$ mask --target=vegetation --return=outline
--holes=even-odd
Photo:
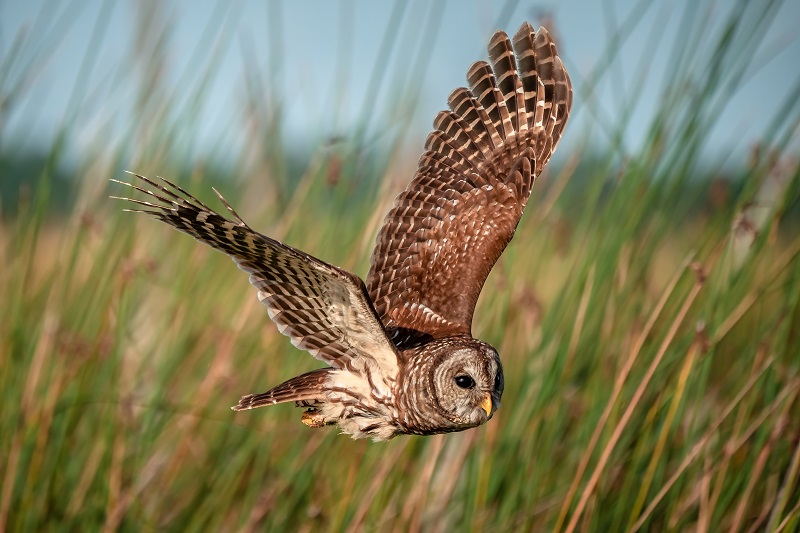
[[[416,529],[435,530],[797,530],[800,526],[800,175],[796,152],[800,79],[790,99],[775,108],[773,135],[754,148],[748,164],[731,169],[701,159],[702,139],[715,124],[716,110],[750,60],[776,7],[768,2],[747,4],[747,16],[732,16],[691,63],[675,69],[643,148],[630,156],[616,146],[587,160],[580,149],[541,177],[515,239],[491,275],[479,305],[474,334],[498,347],[507,373],[503,407],[489,424],[469,432],[429,438],[404,437],[382,444],[346,439],[331,429],[311,430],[299,423],[300,411],[289,405],[235,414],[228,409],[245,393],[258,392],[318,364],[277,333],[244,277],[227,258],[156,222],[126,213],[106,196],[119,191],[106,182],[126,168],[173,178],[210,205],[218,205],[209,186],[214,184],[253,227],[354,272],[365,274],[374,236],[394,196],[410,177],[417,157],[402,145],[403,117],[416,98],[413,94],[382,119],[399,124],[397,137],[369,148],[366,124],[347,139],[315,150],[300,171],[282,133],[280,100],[264,103],[265,79],[253,74],[247,127],[256,141],[232,164],[185,165],[191,108],[206,99],[202,77],[180,100],[192,103],[184,114],[166,114],[177,97],[158,90],[156,77],[142,80],[140,110],[120,145],[106,146],[99,135],[62,194],[63,138],[74,133],[69,119],[40,165],[26,165],[28,176],[10,176],[31,187],[0,222],[0,299],[0,530],[29,531],[64,529],[271,530]],[[591,106],[600,74],[581,81],[575,104]],[[19,88],[9,69],[0,68],[0,93],[8,103]],[[24,39],[3,58],[4,66],[21,61]],[[686,28],[687,46],[705,29],[701,20]],[[610,137],[620,139],[631,118],[623,115]],[[161,42],[144,24],[139,43]],[[437,11],[433,8],[425,32],[435,31]],[[612,43],[604,60],[612,61],[619,48]],[[198,69],[214,69],[215,54]]]

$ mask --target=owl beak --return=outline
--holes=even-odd
[[[487,417],[490,417],[492,413],[492,400],[490,394],[486,393],[483,399],[480,404],[480,406],[486,413]]]

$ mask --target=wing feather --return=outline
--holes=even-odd
[[[258,296],[281,333],[289,337],[292,344],[337,369],[345,368],[355,372],[369,371],[381,375],[387,382],[394,380],[398,370],[398,353],[388,337],[372,306],[362,280],[352,274],[252,230],[223,198],[217,194],[235,220],[230,220],[217,213],[176,185],[162,178],[158,182],[137,174],[132,174],[154,189],[150,190],[136,185],[120,182],[148,195],[159,203],[124,198],[120,199],[147,206],[148,210],[141,210],[231,257],[241,269],[249,274],[250,283],[258,289]]]
[[[470,333],[475,305],[489,272],[513,236],[537,175],[549,160],[561,136],[570,112],[572,92],[568,75],[545,28],[536,31],[525,22],[511,40],[504,32],[496,32],[488,45],[490,63],[478,61],[467,71],[468,88],[455,89],[448,98],[449,110],[438,113],[412,183],[397,198],[378,235],[367,280],[369,294],[385,329],[399,347],[406,347],[425,339]]]

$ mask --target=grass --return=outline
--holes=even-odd
[[[79,162],[71,197],[77,198],[64,215],[52,190],[64,152],[58,139],[48,153],[29,198],[0,227],[5,269],[0,270],[0,391],[0,530],[27,531],[67,529],[272,530],[394,529],[399,530],[678,530],[793,531],[800,528],[800,341],[800,172],[792,146],[800,113],[795,99],[776,109],[773,132],[730,182],[706,178],[697,144],[713,126],[720,100],[750,59],[737,54],[753,48],[776,5],[750,6],[751,17],[731,16],[720,35],[664,93],[664,103],[640,152],[622,158],[618,147],[590,159],[574,154],[540,179],[514,241],[492,273],[480,301],[474,333],[499,349],[507,375],[503,407],[488,425],[464,433],[426,438],[402,437],[384,444],[349,440],[331,429],[311,430],[299,423],[300,411],[288,406],[235,414],[228,409],[243,394],[261,391],[318,363],[289,344],[270,324],[251,287],[227,258],[158,223],[125,214],[106,197],[121,166],[174,178],[208,204],[215,205],[212,182],[251,225],[324,259],[363,274],[380,221],[417,160],[401,147],[403,110],[394,110],[401,134],[379,149],[365,150],[367,124],[350,140],[319,149],[297,176],[280,130],[281,103],[259,101],[267,82],[256,74],[249,81],[253,137],[269,140],[270,151],[247,145],[236,166],[188,168],[179,163],[192,147],[180,133],[208,88],[200,75],[175,117],[164,113],[179,98],[150,83],[135,123],[118,149],[101,145]],[[10,51],[4,64],[24,62],[25,41]],[[167,26],[147,24],[136,42],[162,42],[148,32]],[[433,32],[441,14],[432,8],[422,34]],[[703,32],[702,21],[685,29],[689,44]],[[592,109],[597,100],[588,89],[575,102]],[[3,69],[4,95],[20,85]],[[676,98],[690,82],[698,85],[691,99]],[[630,117],[625,116],[610,134],[618,140]],[[600,69],[580,86],[590,88],[601,81]],[[21,72],[35,69],[42,56],[35,54]],[[65,123],[61,135],[71,136],[74,118]],[[421,53],[407,63],[425,69]],[[198,69],[213,71],[216,54]],[[376,69],[374,83],[393,74]],[[387,54],[398,45],[387,38]]]

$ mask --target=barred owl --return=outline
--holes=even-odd
[[[478,61],[467,71],[468,88],[455,89],[448,98],[449,110],[438,113],[411,184],[398,196],[379,233],[366,280],[251,229],[217,192],[232,219],[223,217],[168,180],[154,180],[135,174],[146,186],[125,184],[150,196],[149,200],[119,198],[144,206],[130,210],[147,213],[231,257],[249,277],[272,320],[293,345],[329,365],[291,379],[263,393],[244,396],[232,409],[238,411],[290,401],[303,408],[302,422],[311,427],[335,425],[354,438],[390,439],[401,434],[426,435],[464,430],[486,423],[499,407],[504,385],[502,366],[495,348],[471,336],[472,315],[485,280],[514,233],[537,177],[557,146],[570,112],[572,93],[570,79],[547,31],[524,22],[512,40],[501,30],[493,35],[488,48],[490,63]]]

